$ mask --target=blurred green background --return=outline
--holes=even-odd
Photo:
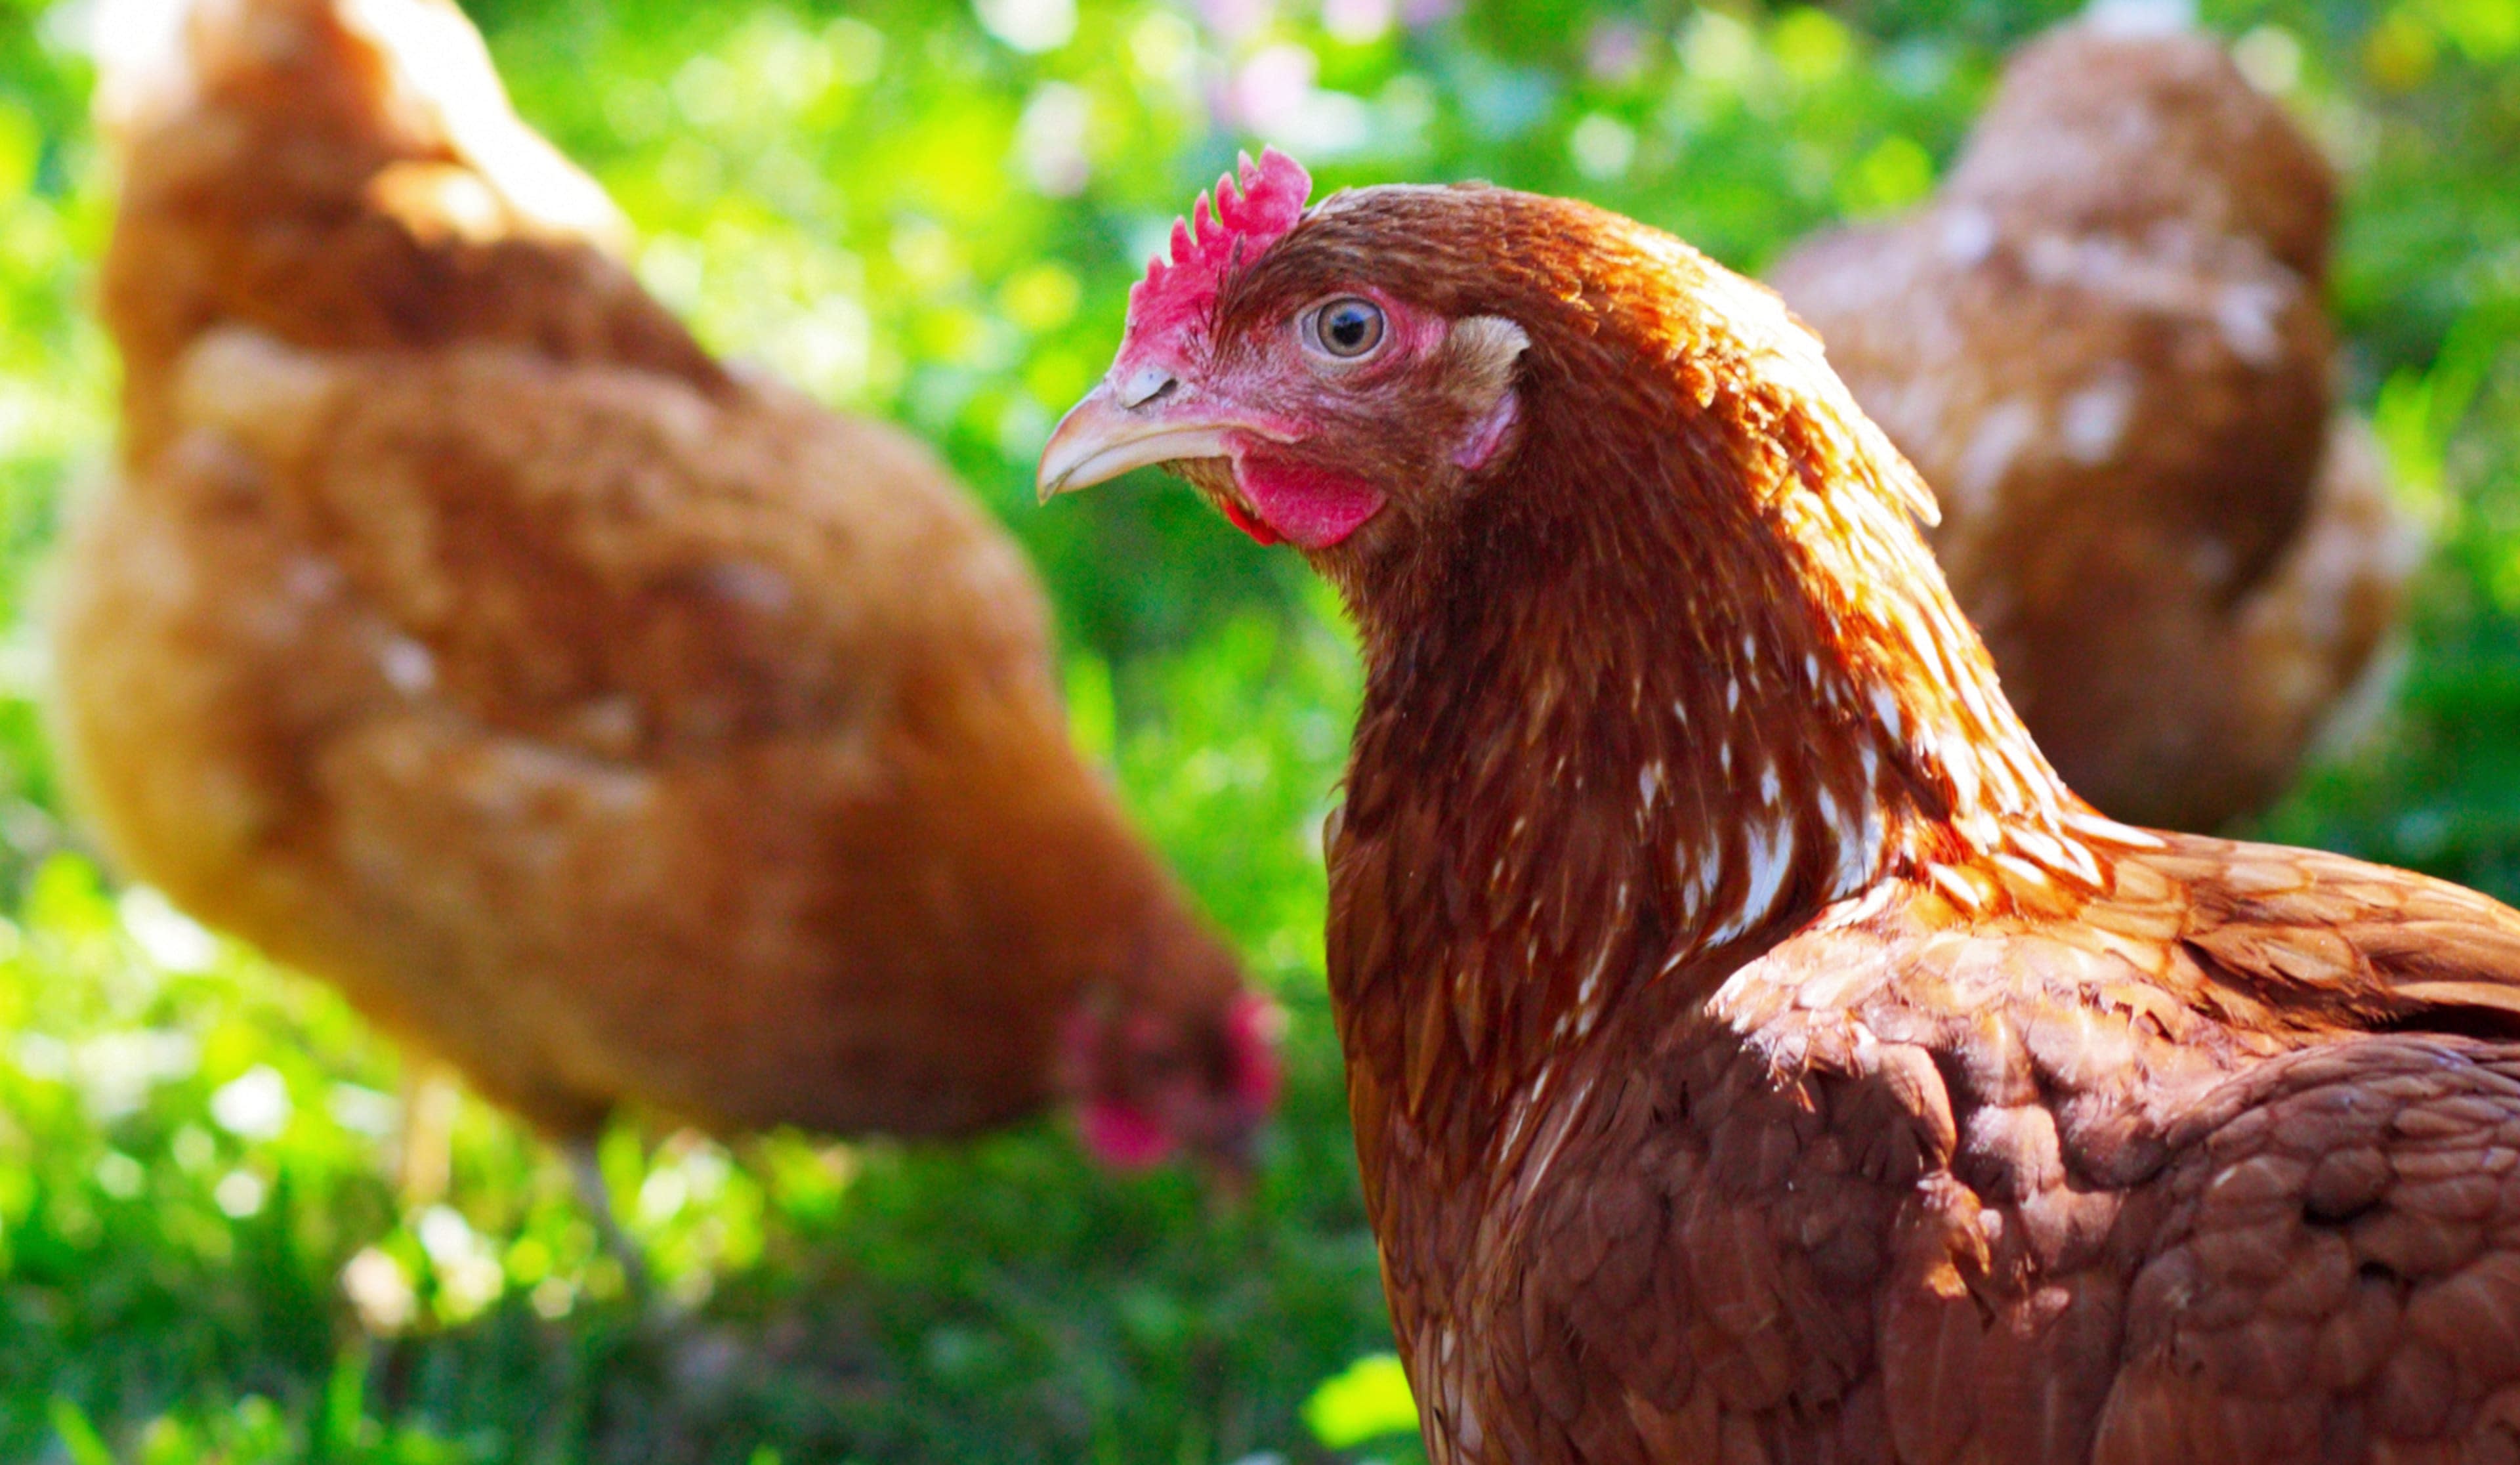
[[[937,442],[1041,559],[1062,612],[1080,734],[1293,1012],[1293,1086],[1259,1193],[1239,1212],[1209,1209],[1184,1175],[1100,1180],[1046,1127],[937,1152],[615,1133],[606,1159],[624,1222],[650,1252],[674,1316],[641,1316],[548,1153],[477,1103],[462,1115],[451,1202],[406,1214],[384,1180],[398,1060],[328,992],[276,972],[101,872],[65,823],[38,732],[43,666],[26,627],[61,507],[105,456],[113,363],[85,312],[111,184],[86,117],[94,6],[0,0],[0,1460],[177,1462],[612,1460],[1208,1462],[1415,1456],[1360,1209],[1321,984],[1318,823],[1343,752],[1357,675],[1334,611],[1288,554],[1256,551],[1181,492],[1120,490],[1032,511],[1030,463],[1054,417],[1107,362],[1129,280],[1193,188],[1262,138],[1303,157],[1324,184],[1473,176],[1598,199],[1754,269],[1815,224],[1899,208],[1931,189],[2008,46],[2066,13],[2065,5],[1856,0],[1827,9],[1424,0],[869,0],[869,4],[559,0],[472,3],[522,112],[609,187],[643,232],[639,269],[714,347],[770,365],[832,403],[899,419]],[[2437,537],[2399,691],[2379,731],[2319,768],[2263,830],[2520,893],[2520,0],[2208,0],[2203,19],[2318,131],[2351,180],[2334,301],[2351,343],[2347,375]]]

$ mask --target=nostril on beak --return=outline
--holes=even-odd
[[[1164,397],[1176,389],[1180,384],[1173,375],[1159,367],[1148,365],[1136,371],[1120,387],[1117,393],[1118,404],[1127,409],[1135,409]]]

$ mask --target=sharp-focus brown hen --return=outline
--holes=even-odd
[[[461,13],[429,0],[210,0],[192,20],[187,67],[140,110],[108,270],[108,315],[130,368],[125,469],[74,534],[56,617],[60,734],[88,809],[118,861],[196,914],[341,987],[367,1012],[458,1065],[482,1090],[562,1137],[583,1138],[625,1100],[716,1127],[952,1134],[1074,1100],[1090,1146],[1114,1163],[1148,1163],[1178,1144],[1231,1156],[1263,1117],[1274,1076],[1266,1008],[1066,739],[1041,593],[1013,544],[918,445],[718,367],[584,227],[610,218],[602,194],[517,121]]]
[[[1946,516],[1932,541],[1960,603],[1985,636],[2016,708],[2069,781],[2110,814],[2182,828],[2210,829],[2279,794],[2324,720],[2375,666],[2400,616],[2421,536],[2389,503],[2384,466],[2346,414],[2330,415],[2332,346],[2320,300],[2334,207],[2334,179],[2313,143],[2210,40],[2191,34],[2132,34],[2085,21],[2045,37],[2018,56],[1939,197],[1906,220],[1815,239],[1773,269],[1771,281],[1826,342],[1829,359],[1863,405],[1939,491]]]
[[[1656,232],[1582,205],[1482,187],[1364,189],[1306,209],[1303,170],[1272,154],[1190,229],[1137,294],[1113,372],[1056,433],[1041,468],[1046,492],[1170,460],[1242,523],[1292,541],[1346,592],[1370,672],[1341,818],[1331,830],[1328,962],[1367,1192],[1400,1341],[1437,1462],[2494,1460],[2520,1444],[2520,915],[2469,891],[2331,855],[2142,831],[2101,817],[2061,784],[2016,717],[1912,523],[1930,497],[1776,298]]]

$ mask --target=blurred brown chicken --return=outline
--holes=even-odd
[[[556,1136],[581,1141],[626,1101],[717,1128],[953,1134],[1070,1100],[1098,1156],[1135,1165],[1182,1148],[1232,1159],[1266,1113],[1275,1078],[1268,1010],[1070,746],[1052,676],[1044,599],[1014,546],[920,446],[717,365],[607,250],[620,225],[602,192],[512,115],[481,42],[454,7],[431,0],[213,0],[193,12],[172,65],[114,82],[126,181],[105,273],[105,314],[128,366],[123,468],[73,535],[56,613],[60,737],[87,810],[121,866],[206,920],[327,981]]]
[[[2335,180],[2313,143],[2208,39],[2086,22],[2053,32],[2017,56],[1939,196],[1907,219],[1809,241],[1770,272],[1774,285],[1825,341],[1831,364],[1937,490],[1946,516],[1933,544],[1963,606],[1988,639],[2010,696],[2062,773],[2104,810],[2145,823],[2205,830],[2262,806],[2283,789],[2331,713],[2383,663],[2421,538],[2389,499],[2384,463],[2362,425],[2331,409],[2333,345],[2320,301],[2334,210]]]

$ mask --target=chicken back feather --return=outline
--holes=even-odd
[[[1061,423],[1041,467],[1047,492],[1159,461],[1265,528],[1362,494],[1372,510],[1333,540],[1285,534],[1342,589],[1361,628],[1369,681],[1329,856],[1328,958],[1364,1179],[1400,1346],[1437,1462],[2444,1460],[2512,1458],[2520,1418],[2520,913],[2442,882],[2326,854],[2143,830],[2103,817],[2066,788],[2016,716],[1916,528],[1930,495],[1777,298],[1661,234],[1580,204],[1466,185],[1341,192],[1224,258],[1212,310],[1127,334],[1114,373]],[[1219,187],[1304,193],[1302,169],[1273,154]]]
[[[325,980],[555,1134],[581,1138],[625,1102],[730,1131],[791,1123],[840,1133],[950,1134],[1071,1100],[1104,1158],[1138,1164],[1186,1147],[1238,1158],[1271,1101],[1270,1012],[1067,740],[1042,594],[1015,546],[918,444],[715,363],[608,251],[617,222],[602,193],[509,113],[478,38],[443,0],[201,0],[172,66],[113,89],[128,160],[104,305],[128,368],[123,471],[76,526],[54,618],[60,738],[86,808],[118,862],[197,915]]]

